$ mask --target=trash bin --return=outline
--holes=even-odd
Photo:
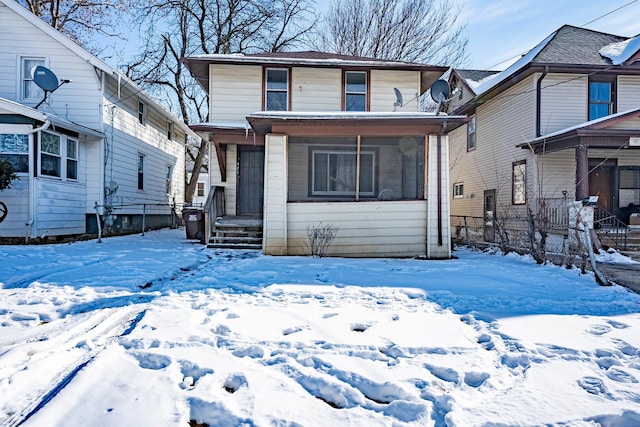
[[[204,217],[203,213],[201,209],[189,208],[184,208],[182,214],[186,232],[186,239],[196,239],[204,242]]]

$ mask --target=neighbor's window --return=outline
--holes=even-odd
[[[367,104],[366,100],[367,94],[367,73],[359,71],[347,71],[345,74],[345,111],[367,111]]]
[[[138,154],[137,179],[137,186],[138,190],[143,190],[144,188],[144,157],[146,157],[142,154]]]
[[[61,177],[61,145],[60,136],[47,132],[41,132],[40,137],[40,171],[41,175],[56,177]]]
[[[44,94],[43,90],[34,83],[31,72],[36,66],[45,66],[45,58],[23,57],[21,59],[21,87],[20,91],[22,100],[39,100],[43,98]]]
[[[588,119],[592,120],[607,116],[615,113],[615,77],[599,76],[590,77],[589,84],[589,106]]]
[[[512,203],[516,205],[522,204],[526,204],[526,162],[524,159],[523,161],[513,162],[512,167],[513,171],[512,176]]]
[[[198,182],[197,185],[197,196],[200,197],[204,197],[205,189],[205,183],[201,182]]]
[[[173,139],[174,129],[174,123],[170,121],[168,121],[167,124],[167,139],[171,140]]]
[[[0,161],[7,161],[12,164],[15,171],[19,173],[27,173],[29,170],[29,138],[27,134],[0,134]]]
[[[76,140],[71,139],[67,139],[66,164],[66,176],[68,179],[77,180],[78,176],[78,166],[77,168],[78,160],[78,144]]]
[[[143,101],[139,100],[138,103],[138,120],[140,124],[145,125],[146,123],[146,105]]]
[[[357,156],[356,151],[313,150],[312,155],[312,195],[339,195],[344,196],[355,195],[356,191]],[[365,196],[375,196],[375,151],[360,151],[360,182],[359,194]]]
[[[471,151],[475,149],[476,147],[476,117],[477,116],[473,115],[467,125],[467,151]]]
[[[463,198],[464,196],[464,184],[462,183],[454,183],[453,188],[453,198]]]
[[[619,180],[620,184],[619,195],[619,207],[624,208],[634,206],[640,206],[640,168],[634,167],[621,167],[619,173]]]
[[[270,111],[288,111],[288,76],[289,72],[288,69],[266,69],[265,76],[266,81],[265,84],[265,110]]]
[[[172,167],[171,165],[167,165],[166,178],[166,192],[167,194],[171,194],[171,189]]]

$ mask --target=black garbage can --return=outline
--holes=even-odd
[[[186,234],[186,239],[196,239],[204,242],[204,217],[202,209],[190,208],[184,208],[182,215],[185,226]]]

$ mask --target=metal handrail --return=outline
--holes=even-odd
[[[609,240],[614,243],[615,246],[625,250],[627,249],[629,229],[627,224],[617,218],[617,216],[597,205],[594,211],[594,225],[598,234],[606,235]]]

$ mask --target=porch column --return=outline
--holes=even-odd
[[[581,200],[589,197],[589,184],[588,175],[589,171],[588,162],[588,147],[584,145],[580,145],[575,148],[576,162],[576,200]]]
[[[268,134],[265,138],[265,162],[263,228],[263,253],[269,255],[287,255],[288,247],[287,226],[287,203],[288,185],[287,170],[288,166],[287,149],[287,136]]]

